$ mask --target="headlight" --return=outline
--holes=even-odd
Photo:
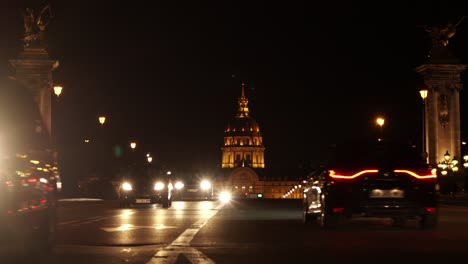
[[[203,190],[207,190],[211,188],[211,183],[207,180],[203,180],[200,184],[201,189]]]
[[[231,199],[231,193],[227,192],[228,191],[224,191],[220,193],[219,196],[219,200],[224,203],[226,203],[230,201]]]
[[[131,191],[132,189],[132,187],[130,183],[126,182],[125,181],[122,185],[122,189],[126,191]]]
[[[178,190],[182,189],[184,187],[184,183],[180,181],[177,181],[175,184],[175,188]]]
[[[158,190],[157,191],[164,189],[165,186],[163,182],[157,182],[154,186],[154,190]]]

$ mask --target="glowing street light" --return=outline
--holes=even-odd
[[[449,161],[451,156],[450,155],[448,151],[448,149],[444,155],[444,159],[447,163]]]
[[[384,125],[385,121],[385,119],[380,117],[379,116],[376,120],[376,123],[381,127]]]
[[[106,119],[106,117],[104,116],[99,116],[98,119],[100,124],[103,125],[105,123]]]
[[[131,142],[130,145],[130,146],[133,151],[136,147],[136,142]]]
[[[380,135],[378,139],[378,141],[382,141],[383,133],[383,126],[385,122],[385,119],[382,117],[378,117],[376,120],[377,125],[379,125],[380,129]]]
[[[59,85],[56,85],[53,87],[54,93],[58,98],[62,92],[63,87]]]
[[[428,90],[424,89],[419,91],[420,93],[420,95],[423,100],[423,101],[427,98],[428,92]]]
[[[440,171],[441,175],[445,176],[448,175],[449,171],[451,171],[455,173],[458,171],[459,171],[458,165],[458,161],[455,156],[452,158],[448,151],[448,149],[444,155],[444,160],[437,165],[441,170]]]

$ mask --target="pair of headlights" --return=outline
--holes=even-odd
[[[211,182],[207,180],[202,180],[200,183],[200,188],[203,190],[209,190],[212,186]],[[178,190],[180,190],[184,188],[184,183],[181,181],[177,181],[175,184],[175,188]]]
[[[162,182],[156,182],[154,185],[154,190],[159,191],[164,189],[165,188],[165,184]],[[132,185],[130,183],[126,182],[125,181],[122,185],[122,189],[126,191],[130,191],[133,190]]]

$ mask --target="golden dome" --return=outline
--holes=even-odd
[[[260,129],[258,123],[252,118],[248,116],[246,117],[237,117],[230,121],[227,126],[225,132],[225,136],[261,136]]]

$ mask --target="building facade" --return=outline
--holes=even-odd
[[[222,153],[221,164],[222,174],[221,189],[230,191],[235,197],[252,198],[301,198],[300,187],[301,182],[297,180],[288,180],[288,176],[274,179],[265,175],[265,158],[264,154],[265,148],[261,131],[257,121],[251,117],[248,105],[248,100],[245,94],[245,86],[242,82],[241,89],[241,95],[238,99],[238,108],[236,116],[228,124],[224,132],[224,142],[221,149]]]

